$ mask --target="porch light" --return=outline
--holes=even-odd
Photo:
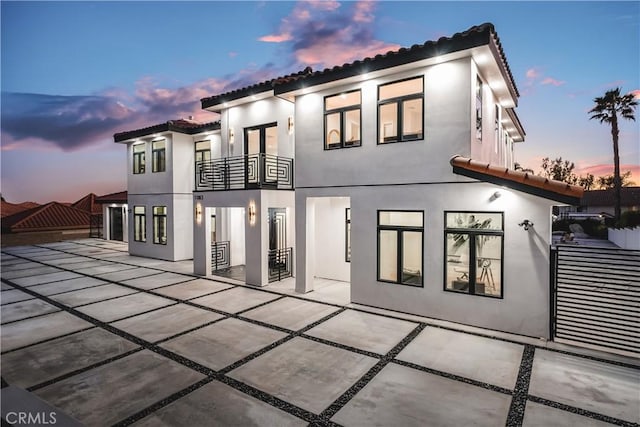
[[[501,192],[499,191],[495,191],[491,196],[489,200],[492,202],[496,200],[502,196]]]
[[[288,119],[288,127],[287,127],[289,136],[290,135],[293,134],[294,128],[294,118],[293,116],[289,116]]]
[[[195,209],[195,219],[197,224],[200,225],[202,221],[202,207],[200,203],[197,203]]]
[[[249,224],[254,227],[256,220],[256,209],[255,202],[251,201],[249,205],[248,212],[248,216]]]
[[[534,226],[534,223],[527,219],[524,219],[521,223],[517,224],[522,227],[523,227],[525,231],[527,231]]]
[[[232,144],[234,143],[235,139],[234,129],[231,127],[229,127],[229,143]]]

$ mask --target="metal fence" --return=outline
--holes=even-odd
[[[269,282],[278,281],[292,276],[292,247],[270,250],[268,254]]]
[[[196,162],[195,167],[195,184],[197,192],[211,190],[216,191],[258,188],[264,188],[293,190],[293,159],[261,153],[248,155]]]
[[[218,242],[213,242],[211,246],[212,268],[213,272],[230,267],[230,241],[220,241]]]
[[[560,245],[551,249],[551,337],[640,354],[640,251],[611,248]]]

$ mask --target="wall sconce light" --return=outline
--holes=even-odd
[[[197,203],[195,209],[195,219],[197,224],[200,225],[202,221],[202,207],[200,203]]]
[[[232,144],[234,143],[235,139],[234,129],[231,126],[229,129],[229,143]]]
[[[491,196],[489,200],[492,202],[501,197],[502,195],[499,191],[495,191]]]
[[[288,127],[287,127],[289,136],[290,135],[293,134],[294,128],[294,118],[293,116],[289,116],[288,119]]]
[[[528,220],[529,219],[524,219],[523,222],[519,223],[518,225],[524,228],[525,231],[527,231],[534,226],[534,223]]]
[[[249,224],[254,227],[256,220],[256,209],[255,202],[251,201],[249,205],[248,212],[248,216]]]

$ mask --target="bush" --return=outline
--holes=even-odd
[[[614,228],[632,228],[640,226],[640,211],[627,211],[622,213],[619,221],[615,224]]]
[[[577,224],[581,226],[585,233],[592,237],[606,239],[607,237],[607,225],[598,220],[592,219],[576,220],[578,219],[564,219],[553,222],[552,231],[558,231],[569,232],[571,231],[569,226],[572,224]]]

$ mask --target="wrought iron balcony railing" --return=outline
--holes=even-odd
[[[258,189],[263,188],[293,190],[293,159],[261,153],[248,155],[196,162],[195,167],[195,183],[196,191],[212,191],[251,189]]]

